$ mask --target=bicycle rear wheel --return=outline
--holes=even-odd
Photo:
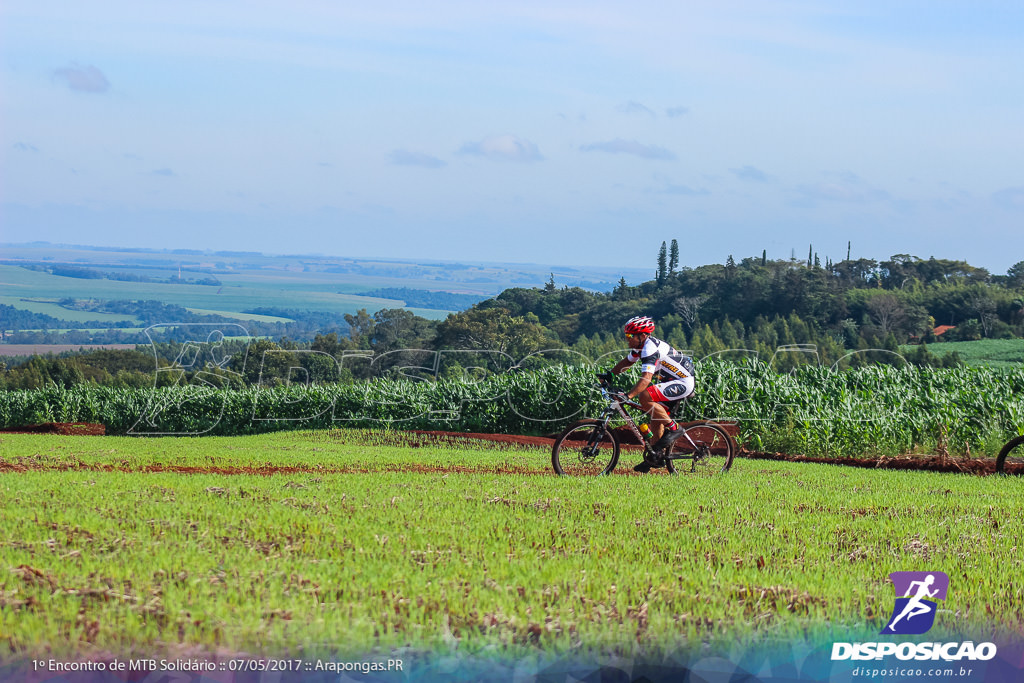
[[[708,474],[723,473],[731,468],[735,456],[736,446],[732,439],[721,426],[711,423],[702,423],[685,429],[684,434],[675,440],[670,456],[666,461],[666,467],[670,473],[675,473],[682,463],[690,462],[689,472]]]
[[[552,451],[552,465],[555,472],[562,476],[595,476],[611,473],[617,464],[619,453],[619,443],[613,432],[600,420],[581,420],[568,428],[556,439]]]
[[[1013,474],[1024,475],[1024,436],[1018,436],[1005,444],[996,459],[996,472],[1002,474]]]

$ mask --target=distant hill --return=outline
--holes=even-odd
[[[472,294],[463,294],[440,291],[429,291],[406,288],[381,288],[357,293],[362,296],[390,299],[403,300],[407,307],[460,311],[468,308],[489,297]]]
[[[0,243],[0,264],[42,267],[52,273],[55,266],[78,277],[117,279],[136,277],[143,282],[151,278],[166,280],[177,274],[183,280],[200,281],[207,278],[236,275],[236,279],[250,280],[255,275],[261,280],[287,274],[292,279],[318,285],[327,281],[344,285],[346,294],[373,289],[404,288],[435,292],[442,291],[493,296],[512,286],[543,286],[552,276],[558,286],[580,287],[596,291],[608,291],[622,278],[631,283],[638,283],[650,277],[650,270],[615,266],[573,266],[535,263],[471,262],[355,257],[341,255],[307,254],[276,255],[234,250],[156,249],[89,246],[33,242],[29,243]],[[100,273],[72,269],[92,269]]]

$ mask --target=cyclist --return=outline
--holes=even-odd
[[[653,440],[652,449],[657,451],[668,448],[683,432],[670,416],[670,410],[679,401],[693,394],[695,380],[692,359],[673,348],[667,343],[653,336],[656,323],[648,316],[636,316],[626,322],[624,330],[630,350],[629,354],[612,368],[612,374],[619,374],[640,360],[642,364],[640,380],[625,394],[628,399],[637,400],[649,416]],[[648,472],[653,465],[645,460],[634,467],[635,472]],[[658,383],[652,383],[657,377]]]

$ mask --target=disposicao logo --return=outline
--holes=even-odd
[[[918,635],[923,634],[932,628],[937,610],[937,600],[946,600],[949,583],[949,576],[939,570],[929,572],[894,572],[889,575],[896,589],[896,600],[892,615],[880,634]]]
[[[946,599],[949,586],[949,576],[939,571],[924,572],[894,572],[890,574],[896,593],[895,605],[891,616],[881,631],[880,635],[920,635],[930,630],[934,624],[938,601]],[[976,644],[972,641],[959,642],[859,642],[853,643],[839,642],[833,643],[831,657],[832,661],[851,660],[880,660],[894,655],[898,660],[986,661],[996,657],[997,646],[990,642]]]

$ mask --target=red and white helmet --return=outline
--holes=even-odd
[[[649,316],[636,316],[627,321],[624,327],[624,331],[629,334],[650,334],[654,332],[655,328],[655,323]]]

